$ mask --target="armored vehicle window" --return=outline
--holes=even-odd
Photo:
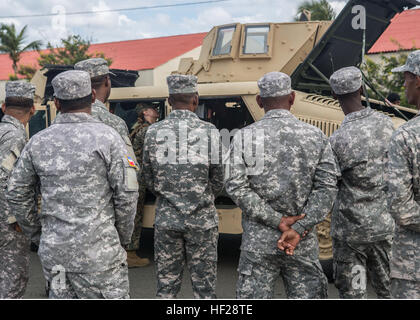
[[[221,55],[230,54],[232,46],[232,41],[233,37],[236,27],[234,26],[227,26],[229,27],[225,27],[219,28],[217,36],[216,44],[213,51],[213,55]]]
[[[243,54],[261,54],[268,53],[268,35],[270,30],[269,26],[265,25],[266,26],[247,26],[245,33],[245,42]]]
[[[47,114],[46,110],[37,110],[35,114],[30,120],[28,124],[29,130],[29,137],[31,137],[37,133],[47,128]]]

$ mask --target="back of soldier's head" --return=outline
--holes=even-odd
[[[360,99],[361,94],[361,90],[363,83],[363,77],[361,72],[359,68],[353,67],[346,67],[338,70],[331,75],[330,80],[330,85],[333,93],[340,101],[344,101],[352,99],[358,98]]]
[[[58,101],[60,107],[60,111],[64,113],[84,109],[90,107],[92,103],[92,94],[91,83],[89,73],[82,71],[72,70],[58,74],[52,81],[52,85],[54,89],[54,96]]]
[[[197,82],[197,76],[187,75],[174,74],[167,77],[167,81],[169,94],[169,102],[175,109],[179,106],[192,106],[198,95]]]
[[[90,58],[92,59],[87,59],[79,62],[74,65],[75,70],[85,71],[89,73],[91,80],[91,84],[93,89],[98,90],[105,85],[108,79],[110,74],[114,75],[109,69],[108,63],[105,59],[101,58]]]
[[[6,83],[6,87],[5,106],[6,110],[12,110],[20,112],[25,113],[29,112],[34,105],[34,101],[35,87],[34,85],[26,81],[10,81]]]
[[[280,72],[271,72],[264,75],[258,82],[258,86],[260,91],[259,96],[261,102],[265,109],[290,108],[292,103],[290,97],[292,93],[291,82],[291,78],[287,74]]]

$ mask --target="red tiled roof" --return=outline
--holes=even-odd
[[[89,49],[90,54],[98,52],[104,53],[106,57],[114,59],[111,68],[117,69],[140,70],[154,69],[170,60],[196,48],[201,45],[203,40],[207,33],[198,33],[192,34],[165,37],[115,42],[108,43],[92,44]],[[9,80],[9,75],[13,74],[12,63],[7,54],[0,54],[0,80]],[[26,65],[39,67],[38,64],[39,53],[35,51],[30,51],[22,54],[19,65]],[[41,52],[47,52],[46,49]]]
[[[412,10],[407,10],[395,16],[388,27],[371,49],[370,49],[368,54],[400,51],[400,47],[391,40],[397,40],[401,45],[403,50],[410,50],[414,48],[420,48],[420,35],[419,31],[420,27],[420,9],[414,9]]]

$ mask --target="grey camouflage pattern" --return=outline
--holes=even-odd
[[[415,299],[419,300],[420,298],[420,281],[410,281],[401,279],[397,279],[393,278],[391,282],[391,293],[392,299]]]
[[[32,84],[29,82],[25,80],[19,80],[17,81],[11,81],[7,82],[5,87],[6,89],[6,98],[15,97],[25,98],[27,99],[34,100],[34,96],[36,87]]]
[[[403,125],[393,134],[389,149],[389,160],[388,201],[389,211],[395,220],[396,226],[392,248],[391,271],[391,278],[394,278],[411,281],[420,281],[420,173],[420,117],[415,117]]]
[[[386,173],[388,161],[388,146],[394,130],[393,124],[390,118],[375,111],[369,107],[360,111],[351,113],[346,116],[340,127],[330,138],[330,144],[336,156],[341,172],[341,178],[338,182],[339,191],[334,206],[331,219],[331,233],[332,237],[348,242],[365,243],[370,243],[383,240],[394,233],[394,221],[387,208],[387,177]]]
[[[29,277],[29,250],[30,242],[22,233],[15,232],[14,225],[7,225],[0,222],[0,299],[18,299],[23,298],[27,285]]]
[[[340,299],[367,299],[367,288],[358,280],[365,279],[365,285],[369,279],[374,289],[378,299],[390,299],[390,287],[391,281],[390,277],[389,260],[391,253],[391,236],[389,239],[372,243],[361,244],[353,243],[348,243],[344,241],[333,239],[333,261],[335,285],[339,291]]]
[[[264,75],[258,82],[258,86],[260,90],[260,96],[264,98],[269,97],[276,97],[288,95],[292,92],[291,83],[291,79],[288,75],[281,72],[271,72]]]
[[[242,223],[244,231],[242,238],[241,250],[271,254],[281,254],[276,244],[282,233],[278,229],[282,216],[294,216],[305,213],[306,217],[294,224],[293,228],[301,235],[308,230],[312,230],[302,241],[295,251],[295,255],[305,257],[313,260],[318,259],[318,243],[314,228],[319,223],[323,221],[331,209],[337,192],[337,177],[339,173],[336,162],[327,137],[317,128],[300,121],[287,110],[271,110],[261,120],[243,129],[236,134],[231,145],[230,153],[231,163],[235,163],[234,155],[236,149],[240,152],[242,145],[241,141],[245,130],[264,129],[264,166],[262,174],[246,176],[246,164],[231,164],[229,178],[226,182],[226,189],[231,198],[242,210]],[[256,140],[252,139],[252,149],[256,150]]]
[[[38,254],[44,268],[52,270],[54,266],[61,265],[70,273],[90,273],[108,270],[126,262],[126,253],[122,246],[130,243],[138,195],[138,187],[135,170],[129,163],[123,141],[115,131],[84,113],[58,114],[53,125],[33,136],[23,151],[10,178],[6,196],[19,224],[27,235],[35,242],[40,242]],[[33,215],[31,209],[34,204],[34,191],[39,183],[42,197],[42,212],[38,215]]]
[[[305,218],[295,223],[292,228],[301,235],[306,231],[311,230],[306,237],[301,240],[294,253],[296,261],[306,261],[312,266],[319,264],[318,259],[319,252],[318,241],[314,228],[319,223],[324,220],[331,209],[337,192],[337,178],[339,174],[336,162],[327,137],[317,128],[300,121],[287,110],[271,110],[259,121],[243,129],[236,134],[231,145],[230,154],[230,170],[229,177],[226,183],[226,189],[231,198],[242,210],[242,221],[243,231],[241,248],[242,252],[251,252],[256,254],[273,256],[270,260],[277,264],[286,262],[284,252],[277,248],[277,242],[281,235],[279,227],[282,216],[294,216],[302,214],[306,214]],[[245,161],[241,163],[235,160],[235,152],[241,153],[245,130],[257,130],[264,129],[264,156],[264,167],[260,175],[247,175]],[[299,296],[311,296],[323,289],[319,284],[325,276],[321,273],[317,273],[320,278],[307,284],[299,284],[299,281],[289,282],[290,288],[286,282],[286,291],[292,296],[299,290]],[[295,263],[292,268],[295,274],[305,278],[308,270],[303,263]],[[271,289],[272,283],[259,283],[257,284]],[[256,150],[256,139],[247,142],[252,144],[252,150]],[[265,281],[274,281],[274,275],[265,277]],[[267,295],[271,295],[270,290]]]
[[[409,54],[405,65],[392,69],[391,72],[410,72],[414,74],[415,75],[420,76],[420,49]]]
[[[53,79],[51,83],[53,87],[54,91],[54,97],[63,100],[74,100],[86,97],[92,93],[91,84],[89,73],[84,71],[74,70],[69,70],[71,71],[66,71],[59,74]]]
[[[142,226],[142,220],[144,212],[144,206],[146,194],[146,185],[143,173],[142,159],[143,155],[144,141],[146,133],[150,124],[146,122],[134,129],[130,136],[130,140],[132,140],[133,148],[137,161],[139,164],[138,180],[139,184],[139,196],[137,206],[137,211],[134,223],[134,228],[132,237],[131,242],[126,248],[126,250],[138,250],[140,246],[140,241]]]
[[[301,257],[281,255],[270,255],[259,253],[245,251],[241,251],[241,254],[238,268],[239,276],[237,284],[236,299],[270,299],[274,298],[274,285],[281,276],[286,290],[286,295],[288,299],[326,299],[328,296],[328,283],[321,266],[318,260],[311,261]]]
[[[8,205],[5,195],[8,180],[15,164],[21,153],[27,141],[27,136],[25,128],[21,122],[12,116],[4,115],[0,123],[0,223],[14,223],[16,220]]]
[[[9,207],[6,196],[7,183],[16,162],[27,141],[27,137],[25,129],[22,123],[12,116],[4,115],[0,123],[0,258],[0,298],[22,298],[25,291],[29,275],[29,241],[24,235],[15,231],[12,224],[16,222],[13,210]]]
[[[338,95],[343,95],[355,92],[361,88],[363,83],[363,77],[361,71],[356,67],[347,67],[340,69],[332,74],[330,78],[330,85],[334,93]]]
[[[137,167],[139,167],[134,152],[131,141],[130,141],[128,128],[124,120],[116,115],[110,113],[104,103],[96,99],[92,106],[91,110],[91,114],[93,118],[100,121],[118,132],[125,143],[127,151],[127,153],[136,164]]]
[[[185,110],[175,110],[164,120],[150,126],[146,134],[143,155],[143,168],[144,180],[148,189],[157,196],[155,226],[169,230],[184,231],[188,229],[199,229],[206,230],[218,226],[218,215],[214,204],[215,196],[223,190],[224,172],[222,161],[222,150],[219,150],[219,164],[210,164],[212,148],[208,147],[208,163],[191,164],[188,160],[187,164],[175,163],[168,163],[160,164],[157,157],[157,151],[163,141],[159,134],[165,130],[171,130],[178,143],[168,147],[174,149],[175,154],[179,154],[180,124],[189,134],[194,130],[203,130],[203,134],[208,136],[210,141],[211,130],[216,130],[219,141],[220,137],[214,125],[200,120],[195,113]],[[196,139],[188,139],[186,149],[192,148],[196,143]],[[198,163],[202,158],[197,158]]]
[[[167,299],[175,299],[180,290],[185,263],[187,260],[187,266],[191,277],[194,299],[216,299],[217,261],[218,227],[216,227],[206,230],[194,230],[182,232],[160,229],[158,226],[155,230],[155,258],[157,278],[157,297]]]
[[[198,92],[197,85],[197,77],[192,75],[186,75],[174,74],[167,77],[167,82],[168,86],[169,94],[177,94],[192,93],[196,93]]]
[[[74,65],[74,69],[77,70],[85,71],[89,73],[91,78],[92,78],[104,75],[113,74],[109,70],[108,62],[105,59],[101,58],[93,58],[85,60],[79,62]]]
[[[58,283],[57,287],[51,285],[54,281],[54,277],[57,277],[58,273],[54,273],[50,270],[43,268],[45,278],[50,284],[49,299],[129,299],[129,286],[128,269],[126,264],[122,264],[109,270],[91,273],[65,273],[65,285],[62,289],[61,283]]]

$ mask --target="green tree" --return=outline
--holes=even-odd
[[[405,94],[405,90],[403,85],[404,81],[404,73],[392,73],[391,70],[405,64],[409,53],[395,40],[391,40],[400,47],[397,53],[390,55],[381,54],[379,62],[376,62],[369,58],[366,59],[366,65],[362,66],[362,70],[369,79],[376,91],[386,98],[391,93],[396,93],[400,95],[401,99],[401,106],[415,108],[408,104]],[[368,89],[369,96],[381,100],[372,90]],[[412,47],[414,51],[416,48]]]
[[[294,20],[299,21],[301,14],[306,10],[311,12],[311,21],[324,20],[331,20],[335,19],[336,15],[332,7],[327,0],[306,0],[299,5],[297,14]]]
[[[87,40],[84,40],[81,36],[77,35],[71,35],[65,39],[61,39],[61,46],[55,47],[50,43],[48,43],[47,48],[48,50],[40,53],[40,57],[38,60],[40,66],[44,67],[47,65],[72,65],[83,60],[95,57],[105,58],[108,62],[108,66],[112,64],[112,59],[106,58],[104,54],[99,52],[95,53],[88,53],[89,48],[91,43]]]
[[[8,24],[1,24],[0,29],[0,52],[7,53],[12,61],[12,66],[14,71],[14,75],[10,78],[17,78],[18,72],[18,64],[21,58],[22,53],[29,50],[39,50],[42,43],[39,41],[34,41],[29,43],[25,45],[25,42],[27,26],[24,26],[20,32],[17,31],[14,24],[6,25]]]

